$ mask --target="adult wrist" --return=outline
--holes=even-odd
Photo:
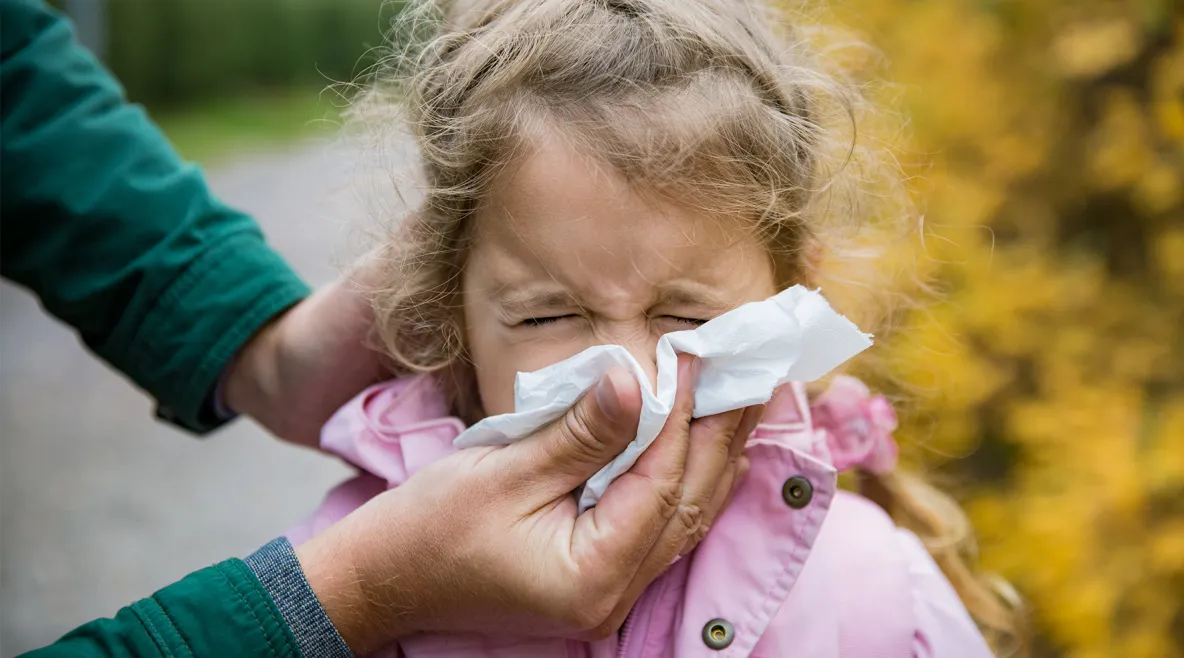
[[[221,388],[223,409],[234,414],[254,415],[269,398],[276,395],[278,384],[278,321],[291,309],[286,309],[267,322],[244,344],[228,365]]]
[[[407,558],[405,541],[414,536],[413,523],[399,523],[400,533],[387,533],[395,521],[405,519],[390,507],[400,490],[384,492],[381,511],[366,505],[295,549],[295,553],[311,588],[337,631],[355,653],[364,654],[377,650],[394,640],[427,629],[417,626],[416,620],[422,601],[416,593],[425,591],[417,583],[413,560]],[[374,530],[382,534],[375,538]]]
[[[379,613],[381,606],[366,594],[359,571],[348,547],[339,542],[331,529],[296,548],[296,556],[311,589],[343,641],[356,653],[365,654],[373,651],[386,643],[409,632],[399,632]]]

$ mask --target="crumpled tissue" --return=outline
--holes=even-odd
[[[644,369],[624,347],[615,344],[591,347],[561,362],[515,377],[515,412],[485,418],[459,435],[453,444],[459,448],[506,445],[528,436],[563,415],[615,364],[631,370],[640,382],[643,402],[636,438],[612,461],[587,481],[578,504],[581,512],[595,505],[613,479],[626,472],[658,435],[672,409],[677,387],[677,352],[691,353],[702,359],[694,399],[694,418],[703,417],[770,401],[775,388],[791,381],[806,382],[816,380],[873,344],[871,336],[834,310],[818,292],[796,285],[766,300],[745,304],[711,320],[696,329],[666,334],[658,341],[656,390],[651,390]]]

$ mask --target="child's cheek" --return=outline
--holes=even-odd
[[[552,335],[548,340],[506,342],[500,345],[491,345],[479,355],[474,355],[474,362],[481,399],[486,413],[492,415],[512,412],[514,405],[514,384],[517,373],[534,371],[571,357],[589,346],[575,336],[561,341]]]

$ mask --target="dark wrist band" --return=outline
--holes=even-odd
[[[294,637],[303,656],[322,658],[353,658],[353,654],[330,620],[307,581],[289,541],[282,537],[270,542],[244,560],[249,569],[254,573],[273,600]]]

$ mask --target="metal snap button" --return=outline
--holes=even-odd
[[[731,623],[725,619],[717,618],[710,621],[704,626],[702,635],[705,645],[711,649],[716,650],[721,650],[728,647],[733,641],[735,636],[735,632]]]
[[[808,505],[812,499],[813,493],[813,486],[807,478],[800,476],[795,476],[786,480],[782,488],[782,496],[787,505],[795,509],[800,509]]]

